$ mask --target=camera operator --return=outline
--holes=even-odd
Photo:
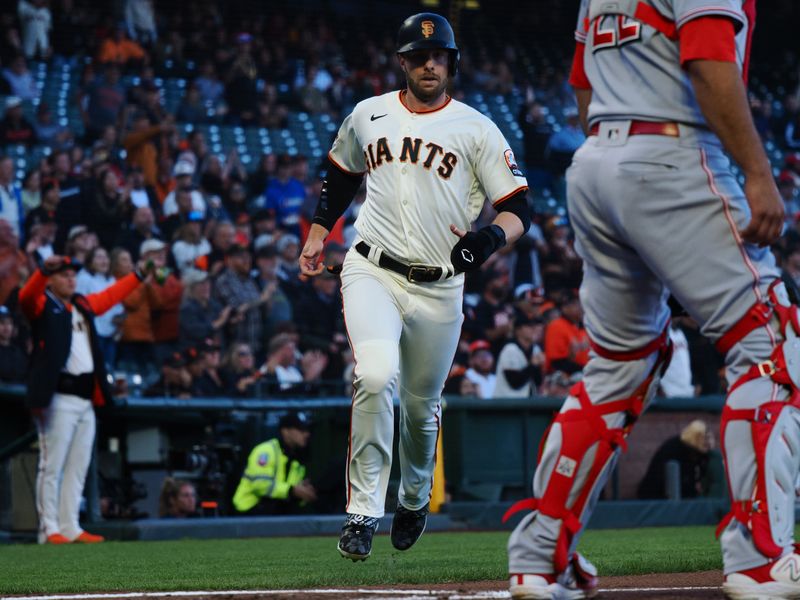
[[[317,497],[315,488],[306,478],[306,468],[302,463],[310,437],[310,419],[304,412],[290,412],[280,419],[278,436],[256,446],[250,453],[245,470],[233,498],[233,504],[238,514],[288,514],[302,512],[307,505],[316,501]]]

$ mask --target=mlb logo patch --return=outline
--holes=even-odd
[[[524,175],[517,163],[512,150],[507,148],[504,153],[504,158],[507,166],[513,175],[519,177],[524,177]]]
[[[575,470],[577,466],[577,462],[570,458],[565,456],[561,456],[556,466],[556,472],[566,477],[571,478],[574,474]]]

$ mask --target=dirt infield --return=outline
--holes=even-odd
[[[436,584],[396,585],[392,589],[372,587],[341,589],[289,590],[253,590],[205,592],[201,591],[157,592],[126,592],[21,596],[30,600],[117,600],[151,598],[182,598],[194,600],[254,600],[262,598],[272,600],[295,600],[299,598],[308,598],[322,600],[343,600],[347,599],[370,600],[477,600],[508,598],[507,581],[480,581],[449,584]],[[599,599],[633,599],[668,600],[690,598],[719,599],[723,598],[721,590],[722,576],[719,571],[706,571],[693,573],[654,574],[633,576],[601,577]]]
[[[691,573],[650,574],[646,575],[600,577],[600,592],[597,597],[608,600],[617,598],[624,599],[673,600],[679,598],[723,599],[722,588],[722,573],[715,570]],[[483,581],[454,584],[434,584],[429,586],[431,591],[440,594],[438,598],[455,600],[484,592],[503,591],[507,589],[507,581]],[[423,586],[412,586],[418,589]]]

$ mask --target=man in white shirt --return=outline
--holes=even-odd
[[[536,381],[541,382],[544,359],[544,354],[540,346],[544,333],[544,323],[538,319],[530,319],[518,312],[514,321],[514,338],[505,345],[499,355],[496,368],[497,380],[494,391],[493,398],[516,398],[529,397],[536,391]]]
[[[692,380],[692,372],[688,342],[685,334],[677,325],[678,317],[671,322],[669,330],[669,336],[673,349],[670,363],[660,382],[661,391],[665,397],[694,397],[696,393]]]
[[[476,387],[477,397],[484,399],[492,399],[496,382],[496,376],[493,371],[494,367],[494,357],[491,351],[491,346],[486,340],[476,340],[469,345],[469,368],[465,373],[465,378],[472,382]]]

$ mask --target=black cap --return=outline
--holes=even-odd
[[[164,361],[164,366],[175,368],[180,368],[186,366],[186,360],[183,353],[175,351]]]
[[[59,189],[59,181],[53,178],[48,178],[43,181],[41,185],[41,195],[45,194],[52,189]]]
[[[530,317],[524,312],[517,309],[514,313],[514,327],[531,326],[540,324],[544,324],[544,321],[542,319],[534,317]]]
[[[279,253],[274,246],[267,245],[262,247],[257,250],[256,254],[256,258],[264,258],[269,259],[277,257]]]
[[[81,262],[68,257],[64,257],[59,265],[55,268],[50,270],[49,274],[61,273],[62,271],[72,270],[76,272],[80,271],[83,267]]]
[[[309,431],[311,426],[311,419],[308,413],[301,411],[291,411],[280,418],[279,424],[279,428],[293,428],[305,431]]]
[[[455,42],[455,36],[451,26],[445,17],[434,13],[418,13],[407,18],[400,27],[397,37],[397,53],[403,53],[420,49],[448,49],[451,55],[450,68],[450,76],[455,75],[459,58],[459,50]]]
[[[29,215],[26,221],[26,226],[29,228],[38,225],[56,223],[54,211],[44,211],[37,213],[33,214],[29,214]]]
[[[206,338],[198,345],[197,349],[201,354],[205,354],[219,351],[221,348],[219,344],[215,339],[211,338]]]
[[[199,349],[193,346],[192,346],[185,349],[183,353],[185,358],[186,364],[191,364],[200,360],[202,357]]]
[[[274,209],[266,208],[262,208],[255,212],[252,216],[252,220],[253,222],[265,220],[274,220],[276,217],[276,212]]]
[[[225,257],[242,255],[249,252],[248,248],[238,243],[234,243],[224,253]]]

